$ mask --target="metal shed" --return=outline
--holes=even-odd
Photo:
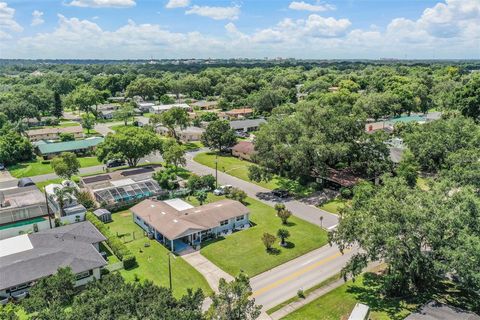
[[[105,223],[110,222],[112,221],[111,214],[111,212],[106,209],[101,208],[94,211],[93,212],[96,217],[100,220]]]

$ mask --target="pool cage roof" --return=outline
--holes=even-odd
[[[137,199],[141,199],[160,194],[161,189],[157,182],[150,179],[148,180],[141,181],[126,185],[118,186],[114,186],[94,191],[95,198],[99,203],[114,204],[114,203],[131,201]]]

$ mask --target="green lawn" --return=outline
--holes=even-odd
[[[287,320],[319,319],[320,320],[332,320],[347,319],[357,302],[360,302],[369,305],[371,311],[369,319],[376,320],[399,319],[403,319],[409,314],[417,308],[418,304],[410,304],[400,300],[386,299],[382,298],[379,293],[379,277],[372,273],[368,273],[363,276],[357,278],[355,282],[350,281],[315,300],[283,318]]]
[[[341,208],[345,207],[346,201],[342,199],[337,198],[329,201],[320,206],[319,208],[326,211],[336,214],[338,214]]]
[[[123,124],[116,124],[118,125],[109,126],[110,129],[116,131],[118,131],[125,128],[136,127],[132,125],[128,125],[126,126]]]
[[[268,182],[257,182],[251,181],[248,177],[248,167],[253,163],[246,161],[242,160],[232,156],[218,155],[218,170],[243,180],[251,182],[268,189],[274,189],[279,187],[277,179],[273,179]],[[201,153],[195,156],[194,159],[197,162],[212,168],[215,168],[215,153]]]
[[[205,243],[201,251],[202,254],[222,269],[232,275],[236,275],[242,270],[246,272],[249,276],[254,276],[324,245],[327,243],[327,233],[323,230],[315,225],[309,223],[293,216],[289,220],[289,225],[283,226],[280,219],[276,215],[275,210],[271,207],[251,198],[247,198],[247,205],[251,212],[250,219],[255,225],[248,229],[234,233],[224,238],[220,238],[209,243]],[[276,235],[279,228],[285,228],[290,232],[291,237],[287,239],[288,246],[284,248],[280,246],[278,240],[274,246],[276,252],[272,253],[267,252],[261,240],[262,235],[266,232]],[[216,201],[222,198],[209,194],[207,201]],[[198,205],[198,202],[192,196],[186,199],[194,205]]]
[[[157,241],[146,238],[142,229],[133,222],[131,213],[127,210],[112,214],[113,222],[107,225],[111,230],[119,235],[136,257],[138,266],[130,270],[121,270],[120,272],[127,281],[135,281],[136,276],[140,281],[149,280],[160,286],[169,286],[168,269],[168,250]],[[172,283],[174,295],[178,298],[186,293],[188,288],[196,289],[201,288],[206,295],[211,294],[212,290],[202,275],[180,257],[171,258],[172,274]],[[145,244],[150,245],[145,248]]]
[[[68,127],[79,126],[80,124],[76,122],[72,121],[67,121],[65,122],[60,122],[59,125],[53,126],[40,126],[30,127],[29,130],[43,129],[50,128],[61,128]]]
[[[45,174],[53,173],[53,170],[50,164],[50,160],[44,160],[39,157],[34,161],[26,162],[11,166],[7,167],[12,176],[17,178],[28,177]],[[89,167],[101,164],[96,157],[78,157],[81,167]]]

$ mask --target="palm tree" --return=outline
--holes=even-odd
[[[62,188],[56,188],[54,192],[55,193],[56,201],[58,204],[60,208],[60,215],[63,216],[64,214],[64,209],[65,203],[67,203],[73,200],[73,194],[75,190],[71,187],[64,187]]]
[[[277,235],[281,240],[281,246],[285,246],[286,244],[285,239],[286,239],[291,236],[290,235],[289,231],[285,229],[280,229],[277,231]]]
[[[199,191],[197,192],[196,192],[195,196],[198,201],[199,201],[200,205],[203,205],[204,202],[207,198],[207,193],[203,191]]]

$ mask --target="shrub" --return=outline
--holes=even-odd
[[[276,237],[273,235],[268,233],[264,233],[262,237],[262,241],[267,251],[269,251],[271,250],[274,243],[275,243]]]
[[[93,213],[87,212],[86,216],[87,220],[91,222],[107,239],[106,242],[113,252],[120,260],[124,261],[124,266],[126,269],[124,260],[129,259],[126,263],[128,265],[135,265],[136,261],[135,257],[120,239],[109,230],[107,226],[105,226],[103,222],[98,219]]]
[[[245,204],[245,200],[247,196],[247,194],[242,190],[238,188],[231,188],[227,194],[226,195],[227,198],[238,201],[244,204]]]
[[[130,254],[125,256],[124,255],[123,264],[124,268],[127,270],[132,268],[136,266],[136,257]]]
[[[346,199],[350,199],[352,197],[353,193],[351,189],[349,188],[341,188],[340,190],[340,194],[342,198]]]
[[[304,299],[305,298],[305,294],[303,290],[301,289],[300,288],[297,292],[297,296],[300,298]]]
[[[281,210],[277,213],[278,217],[282,220],[282,224],[287,225],[289,219],[291,215],[291,212],[289,210],[285,209]]]
[[[83,205],[86,209],[91,209],[95,207],[95,200],[89,191],[78,191],[76,195],[78,202]]]

